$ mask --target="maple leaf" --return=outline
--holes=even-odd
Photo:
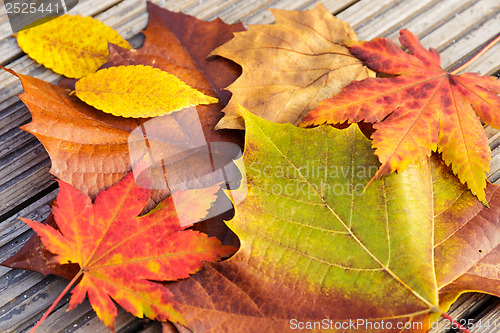
[[[246,124],[245,150],[241,163],[245,167],[249,193],[231,192],[234,197],[246,195],[245,200],[237,205],[234,219],[226,223],[241,239],[241,247],[235,256],[224,262],[206,265],[204,269],[189,279],[172,284],[171,290],[182,302],[181,307],[190,328],[198,332],[247,332],[250,326],[256,331],[289,331],[294,320],[303,323],[328,319],[338,325],[364,319],[367,324],[354,330],[347,327],[330,326],[344,332],[374,332],[369,326],[379,324],[382,320],[394,330],[400,325],[414,323],[413,331],[426,332],[429,320],[443,313],[460,293],[471,290],[500,295],[500,282],[497,272],[500,249],[500,187],[488,184],[486,194],[492,209],[485,208],[435,156],[419,166],[410,166],[403,172],[376,180],[364,191],[366,185],[380,165],[370,146],[370,142],[355,126],[341,131],[325,125],[310,130],[268,122],[242,110]]]
[[[353,42],[350,50],[373,70],[399,76],[387,78],[370,78],[350,84],[340,94],[325,100],[304,119],[300,126],[309,126],[323,124],[335,124],[347,121],[351,123],[363,121],[374,123],[373,146],[382,164],[375,178],[395,171],[401,172],[411,163],[430,156],[431,150],[440,152],[447,165],[451,165],[453,171],[463,184],[467,184],[473,194],[487,206],[484,189],[486,185],[486,174],[489,170],[490,151],[485,133],[477,114],[486,123],[496,128],[500,128],[500,83],[495,77],[484,77],[470,73],[458,75],[447,72],[441,68],[439,54],[435,49],[426,50],[420,43],[417,37],[407,30],[401,30],[400,43],[412,53],[406,53],[390,40],[381,37],[368,42]]]
[[[102,112],[82,102],[75,96],[69,96],[66,90],[35,78],[13,73],[21,79],[26,92],[19,97],[29,106],[33,116],[33,122],[21,127],[37,136],[49,153],[52,164],[50,172],[87,194],[93,197],[102,189],[110,186],[118,181],[131,170],[131,164],[136,163],[138,158],[142,157],[141,146],[147,141],[155,156],[151,168],[153,180],[164,187],[151,191],[151,199],[145,210],[151,209],[173,190],[209,187],[214,184],[226,181],[235,182],[240,178],[239,172],[233,164],[228,165],[235,155],[234,149],[227,150],[223,142],[216,142],[207,147],[206,143],[198,149],[191,149],[192,143],[206,142],[206,135],[202,128],[196,110],[188,110],[154,118],[151,125],[147,119],[139,119],[116,117]],[[46,274],[56,274],[70,279],[74,273],[73,267],[60,267],[50,262],[51,254],[47,252],[35,234],[20,251],[1,264],[11,267],[34,270]],[[237,141],[239,137],[227,132],[218,136],[219,140]],[[165,182],[164,172],[168,172],[168,183]],[[177,154],[183,150],[187,150],[190,154]],[[211,172],[222,168],[225,172]],[[210,136],[215,141],[215,134]]]
[[[113,331],[117,310],[111,298],[135,316],[185,323],[174,302],[171,293],[163,286],[149,280],[162,281],[183,279],[202,268],[202,261],[215,261],[234,252],[234,247],[222,246],[219,240],[191,230],[183,230],[205,216],[211,204],[215,199],[218,186],[205,189],[174,193],[148,214],[137,217],[149,199],[150,190],[141,188],[135,184],[133,175],[129,174],[121,181],[97,196],[94,203],[89,198],[70,185],[59,181],[60,190],[53,210],[55,220],[60,231],[32,220],[23,219],[40,237],[45,247],[56,255],[52,260],[60,264],[77,263],[80,267],[80,271],[72,281],[83,275],[82,279],[73,290],[69,310],[80,304],[88,293],[91,304],[99,317]],[[182,227],[179,222],[181,215],[192,223]]]
[[[116,116],[140,118],[154,117],[174,112],[184,108],[201,104],[209,104],[219,102],[216,98],[210,97],[190,87],[173,75],[150,66],[137,65],[139,66],[119,66],[100,70],[83,78],[76,82],[75,89],[76,95],[82,100],[98,109]]]
[[[273,122],[296,124],[323,99],[339,92],[341,88],[354,80],[360,80],[369,76],[370,72],[359,60],[352,55],[341,41],[357,39],[354,30],[345,22],[334,16],[319,2],[314,9],[300,12],[274,9],[270,9],[276,19],[276,23],[271,25],[258,25],[250,26],[248,31],[235,33],[235,37],[225,44],[216,49],[212,53],[232,60],[242,66],[243,72],[241,76],[226,88],[233,93],[233,98],[223,110],[225,115],[215,128],[231,128],[244,129],[244,123],[239,111],[239,103],[253,113]]]
[[[79,78],[95,71],[108,60],[108,43],[113,43],[126,48],[131,48],[127,41],[122,38],[117,32],[96,19],[89,17],[83,17],[79,15],[64,15],[46,23],[18,32],[17,41],[21,49],[36,61],[60,74],[73,78]]]

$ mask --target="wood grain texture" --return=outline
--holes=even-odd
[[[408,28],[420,37],[424,46],[437,48],[441,52],[444,66],[451,68],[458,66],[499,33],[500,21],[500,2],[496,0],[323,0],[324,5],[354,27],[360,39],[370,39],[377,36],[396,38],[400,28]],[[22,91],[19,81],[8,73],[0,72],[0,260],[4,260],[19,249],[32,233],[17,217],[21,216],[42,221],[49,213],[48,203],[54,199],[56,193],[54,179],[48,172],[50,162],[42,145],[31,135],[22,131],[17,127],[30,121],[30,113],[16,96]],[[0,332],[24,332],[34,325],[65,285],[66,281],[53,277],[44,277],[37,273],[0,267]],[[153,0],[161,6],[174,11],[182,11],[208,21],[219,16],[229,24],[241,20],[247,24],[268,24],[274,20],[267,7],[300,10],[313,8],[317,0]],[[115,29],[126,38],[141,43],[139,33],[147,24],[145,0],[81,0],[71,13],[94,16]],[[35,63],[21,51],[11,34],[4,7],[0,5],[0,63],[18,72],[56,83],[59,76]],[[63,301],[40,328],[40,332],[106,332],[104,325],[96,318],[88,303],[71,312],[66,312],[68,296]],[[477,318],[497,320],[497,328],[473,328],[472,333],[500,332],[500,301],[492,296],[465,293],[452,307],[450,315],[457,318],[470,311]],[[161,332],[161,327],[157,323],[133,318],[121,310],[117,319],[117,332]],[[467,70],[485,74],[496,74],[500,69],[500,45],[496,45]],[[491,170],[488,176],[491,182],[500,182],[500,134],[498,130],[486,127],[492,154]],[[444,332],[442,327],[432,332]],[[478,309],[485,309],[483,313],[476,313]]]

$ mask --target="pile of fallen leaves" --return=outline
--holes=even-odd
[[[350,25],[331,15],[322,5],[304,12],[273,10],[276,24],[245,27],[241,24],[228,25],[219,20],[206,22],[148,4],[149,20],[143,47],[134,49],[114,31],[94,19],[66,15],[17,35],[20,47],[36,61],[71,79],[61,80],[58,86],[8,70],[19,78],[25,91],[19,96],[31,112],[33,121],[22,128],[36,136],[48,151],[60,189],[46,224],[23,219],[37,233],[21,251],[2,264],[73,279],[61,296],[74,285],[69,308],[75,308],[87,295],[98,317],[113,331],[117,303],[135,316],[173,322],[197,332],[278,332],[306,329],[370,332],[375,324],[383,331],[428,331],[429,324],[445,313],[460,293],[478,291],[500,296],[498,269],[500,254],[500,191],[485,180],[491,156],[481,121],[500,129],[500,83],[497,78],[470,74],[448,73],[441,68],[438,51],[425,49],[414,34],[402,29],[400,41],[406,51],[383,37],[360,43]]]

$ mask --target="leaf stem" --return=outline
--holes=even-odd
[[[470,333],[470,331],[468,330],[457,321],[445,312],[444,313],[443,311],[442,316],[454,324],[457,329],[464,333]]]
[[[45,313],[42,317],[32,329],[31,329],[29,333],[34,333],[38,327],[39,327],[52,311],[62,298],[76,282],[82,274],[83,272],[81,269],[75,276],[68,284]]]
[[[459,67],[450,73],[454,75],[456,75],[457,74],[463,70],[471,64],[486,52],[492,47],[500,41],[500,33],[498,36],[489,43],[475,55],[470,59]]]

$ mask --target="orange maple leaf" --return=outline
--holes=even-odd
[[[430,156],[432,150],[442,153],[442,158],[464,184],[486,205],[485,188],[491,154],[485,132],[477,115],[486,123],[500,129],[500,83],[498,79],[470,73],[455,75],[442,69],[439,54],[435,49],[426,50],[415,35],[407,30],[401,30],[400,42],[410,53],[405,52],[389,39],[377,38],[368,42],[352,42],[350,49],[353,54],[364,61],[365,65],[376,71],[399,76],[386,78],[370,78],[355,82],[345,87],[341,93],[323,101],[302,120],[301,127],[324,124],[351,123],[363,121],[375,123],[372,146],[376,149],[375,153],[382,164],[373,179],[394,171],[402,171],[411,163]]]
[[[98,317],[113,331],[117,312],[113,299],[126,310],[138,317],[146,316],[152,319],[173,321],[182,324],[186,322],[179,311],[170,291],[162,285],[153,281],[170,281],[185,278],[202,268],[202,261],[215,261],[234,252],[234,247],[224,246],[217,239],[192,230],[184,230],[187,226],[180,227],[179,219],[188,220],[194,223],[205,216],[216,196],[219,186],[215,186],[200,190],[180,191],[167,198],[148,214],[138,217],[150,197],[150,190],[141,188],[135,184],[133,174],[129,173],[123,180],[97,196],[94,202],[69,184],[59,181],[60,189],[53,212],[59,231],[53,228],[31,220],[23,219],[40,237],[45,247],[57,255],[54,259],[60,264],[77,263],[81,269],[72,282],[74,283],[83,275],[81,280],[72,292],[69,309],[73,308],[84,300],[86,293]],[[61,296],[70,288],[71,282]]]

